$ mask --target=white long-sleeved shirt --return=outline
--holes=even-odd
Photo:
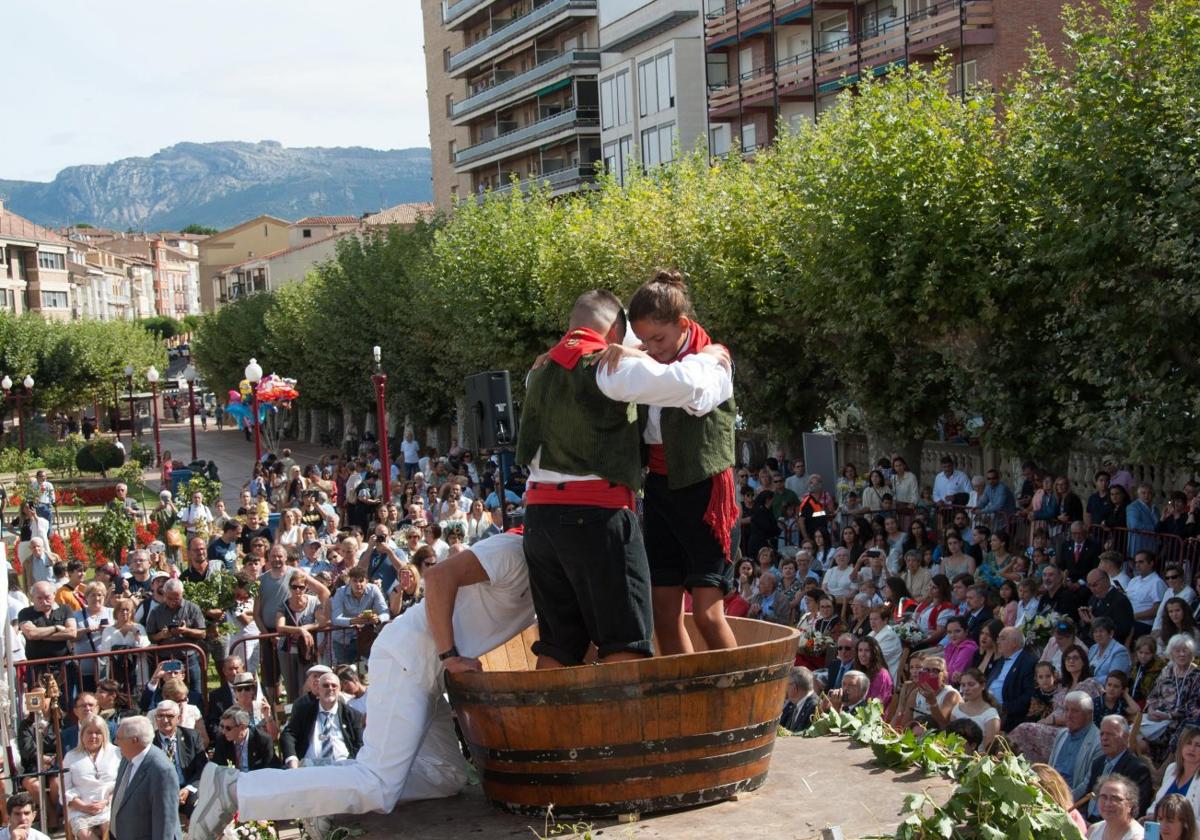
[[[707,354],[693,354],[671,364],[662,364],[646,356],[623,357],[616,371],[610,374],[605,366],[596,371],[597,385],[605,396],[619,402],[648,404],[652,406],[681,408],[695,416],[704,416],[732,396],[732,380],[728,372],[714,357]],[[530,461],[530,481],[553,483],[600,479],[599,475],[573,475],[540,468],[540,449]],[[650,440],[648,423],[646,442],[661,443],[661,432],[655,416],[656,440]]]

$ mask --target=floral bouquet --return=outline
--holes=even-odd
[[[1027,619],[1017,626],[1025,636],[1026,647],[1042,649],[1053,635],[1055,626],[1064,618],[1057,611],[1045,614],[1037,615],[1031,619]]]
[[[914,648],[921,644],[928,638],[928,634],[914,623],[902,623],[894,626],[894,631],[904,644],[908,645],[910,648]]]
[[[834,644],[834,640],[830,635],[809,629],[801,629],[798,642],[798,652],[806,654],[819,654],[826,650]]]
[[[222,835],[221,840],[277,840],[278,835],[273,822],[267,821],[255,821],[237,822],[235,816],[235,822],[227,827]]]

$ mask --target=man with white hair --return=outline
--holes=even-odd
[[[1114,714],[1102,718],[1099,727],[1099,736],[1102,754],[1094,759],[1085,790],[1094,790],[1097,782],[1101,777],[1115,773],[1124,776],[1137,784],[1139,792],[1138,814],[1145,813],[1150,805],[1154,791],[1150,768],[1145,759],[1129,751],[1130,725],[1123,716]],[[1087,820],[1094,822],[1100,819],[1097,800],[1093,798],[1087,809]]]
[[[1008,627],[1000,632],[997,641],[997,654],[985,674],[985,678],[989,692],[1001,705],[1002,727],[1006,732],[1026,720],[1035,687],[1036,657],[1024,649],[1025,641],[1024,634],[1016,628]]]
[[[1067,725],[1058,734],[1053,743],[1048,763],[1058,771],[1070,787],[1073,799],[1077,800],[1087,793],[1093,765],[1097,758],[1102,755],[1100,732],[1093,721],[1093,701],[1090,695],[1082,691],[1072,691],[1066,695],[1065,702]]]
[[[242,820],[301,819],[313,840],[325,840],[330,829],[326,816],[338,813],[388,812],[404,801],[454,796],[469,778],[444,695],[444,673],[480,670],[478,657],[515,636],[535,621],[521,535],[509,532],[485,539],[430,568],[425,576],[425,599],[385,626],[373,646],[369,659],[372,682],[362,746],[355,758],[330,765],[242,773],[212,764],[204,771],[190,830],[190,840],[215,840],[236,811]]]
[[[174,768],[179,784],[178,804],[183,814],[190,814],[195,804],[197,786],[202,772],[208,760],[199,735],[195,730],[180,726],[181,712],[177,702],[170,700],[161,700],[154,709],[155,730],[154,745],[162,750],[169,764]]]
[[[827,712],[830,708],[851,714],[865,703],[870,684],[869,678],[861,671],[854,670],[846,673],[842,680],[842,687],[828,692],[828,698],[821,701],[822,710]]]
[[[35,583],[43,581],[49,581],[53,583],[55,579],[53,569],[54,563],[62,561],[59,557],[48,549],[44,539],[37,535],[29,540],[29,553],[24,562],[28,567],[29,578]]]
[[[114,840],[179,840],[181,835],[178,811],[179,787],[176,773],[161,750],[153,745],[155,731],[149,719],[143,716],[132,716],[120,721],[115,741],[123,757],[117,775],[110,811],[110,837]]]
[[[16,618],[18,630],[25,639],[25,656],[30,660],[68,656],[68,642],[74,640],[77,626],[73,611],[68,606],[55,604],[56,588],[50,581],[40,581],[31,588],[32,604],[19,611]]]

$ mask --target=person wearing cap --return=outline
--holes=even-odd
[[[323,545],[318,539],[310,539],[303,543],[300,560],[299,567],[309,574],[315,576],[323,572],[334,573],[336,568],[324,557]]]
[[[467,767],[454,732],[452,716],[444,695],[444,673],[480,670],[477,657],[515,637],[535,620],[520,534],[506,533],[484,540],[431,568],[426,583],[426,598],[384,627],[368,659],[373,686],[368,696],[368,723],[356,758],[333,765],[242,773],[215,765],[202,777],[198,804],[192,819],[192,840],[214,840],[236,812],[241,820],[302,819],[316,840],[327,838],[325,827],[311,823],[334,813],[390,812],[399,802],[456,795],[468,781]]]

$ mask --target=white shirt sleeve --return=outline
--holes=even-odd
[[[671,364],[662,364],[648,357],[623,357],[616,372],[610,374],[604,366],[597,371],[597,383],[601,391],[615,401],[681,408],[696,416],[703,416],[733,396],[732,379],[728,371],[713,357],[706,354],[693,354]]]
[[[502,532],[475,543],[470,548],[487,575],[491,584],[497,586],[504,586],[519,578],[525,570],[525,560],[523,550],[523,537],[519,534],[508,532]]]

